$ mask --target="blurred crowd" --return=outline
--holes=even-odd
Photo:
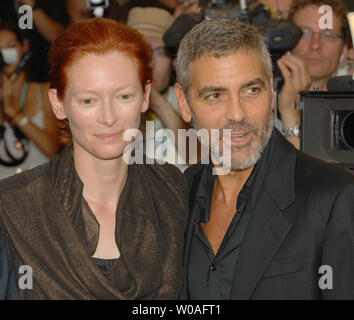
[[[87,8],[87,0],[0,0],[0,46],[5,66],[2,71],[1,99],[4,107],[0,116],[6,130],[6,138],[12,155],[23,152],[22,140],[9,128],[15,124],[26,136],[27,159],[19,165],[8,166],[0,165],[0,179],[33,167],[45,162],[59,151],[56,123],[47,96],[49,76],[48,53],[50,46],[68,25],[93,17],[92,11]],[[334,75],[354,74],[354,52],[346,20],[347,9],[354,11],[353,1],[335,0],[268,0],[261,3],[269,8],[274,18],[288,19],[301,28],[303,35],[296,47],[279,59],[277,63],[284,79],[284,84],[279,94],[278,105],[279,112],[277,125],[294,145],[299,148],[299,138],[295,130],[300,124],[300,113],[295,108],[295,102],[299,100],[299,90],[327,90],[327,81]],[[149,110],[142,119],[142,129],[148,119],[153,121],[155,132],[162,128],[170,129],[177,136],[177,129],[188,129],[188,124],[183,121],[179,112],[173,86],[175,79],[174,68],[175,58],[166,47],[162,37],[180,14],[191,14],[198,11],[198,0],[111,0],[110,5],[105,12],[105,16],[125,23],[141,32],[149,42],[153,53],[152,65],[154,78]],[[34,28],[30,30],[20,30],[17,26],[19,17],[18,9],[22,4],[32,7]],[[330,4],[334,13],[333,30],[321,30],[318,24],[321,14],[318,9],[322,4]],[[25,70],[19,74],[15,82],[9,81],[8,76],[14,72],[22,56],[26,51],[31,51],[32,57]],[[0,159],[11,160],[9,153],[0,145]],[[167,159],[174,164],[175,159]],[[179,166],[183,171],[186,166]],[[156,154],[157,158],[165,156]]]

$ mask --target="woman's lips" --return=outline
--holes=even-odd
[[[119,133],[105,134],[96,134],[95,136],[100,140],[108,142],[114,141],[123,133],[121,132],[117,132]]]

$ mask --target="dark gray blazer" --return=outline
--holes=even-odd
[[[1,237],[0,238],[0,300],[14,300],[18,299],[18,291],[14,276],[9,262],[5,245]]]
[[[345,171],[310,157],[296,150],[276,129],[272,138],[275,145],[272,151],[270,165],[257,199],[255,209],[250,220],[240,251],[238,262],[235,268],[230,299],[354,299],[354,177]],[[185,173],[190,185],[190,203],[191,213],[186,236],[186,245],[184,257],[185,271],[185,293],[188,299],[188,266],[190,246],[198,205],[195,199],[195,193],[202,173],[206,166],[198,164],[187,169]],[[330,276],[329,269],[319,270],[322,265],[331,266],[333,273],[333,289],[321,289],[319,282]]]

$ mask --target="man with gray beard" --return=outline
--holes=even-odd
[[[210,139],[210,163],[194,165],[185,171],[190,187],[190,219],[185,241],[185,297],[192,299],[354,299],[354,177],[345,171],[309,157],[295,149],[273,126],[272,115],[274,102],[271,59],[262,37],[254,27],[237,21],[220,19],[204,21],[193,28],[184,38],[179,47],[177,58],[177,82],[175,88],[181,113],[185,122],[192,122],[195,128],[206,130],[210,137],[215,129],[219,129],[219,139]],[[225,161],[224,153],[230,153],[230,159]]]

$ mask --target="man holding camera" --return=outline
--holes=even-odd
[[[220,140],[209,143],[211,160],[208,164],[197,164],[187,169],[185,173],[190,185],[190,203],[191,213],[185,241],[185,296],[192,299],[354,299],[354,177],[342,170],[306,156],[297,150],[273,127],[272,114],[274,100],[272,84],[272,66],[270,56],[262,37],[255,27],[232,20],[206,20],[193,28],[182,40],[177,55],[177,83],[175,87],[181,113],[185,121],[192,122],[195,128],[207,130],[210,136],[212,129],[219,129]],[[231,160],[223,163],[223,167],[230,171],[225,175],[213,175],[219,172],[221,155],[226,152],[226,148],[230,148]]]
[[[298,148],[300,148],[299,130],[300,118],[300,112],[295,107],[295,103],[300,100],[299,92],[312,90],[327,91],[327,82],[335,73],[341,61],[345,59],[347,53],[348,27],[346,15],[347,11],[345,4],[342,0],[293,0],[289,13],[289,20],[302,29],[303,33],[302,37],[296,47],[292,50],[291,54],[287,54],[278,60],[278,65],[284,78],[284,85],[279,95],[278,106],[282,122],[284,135]],[[327,23],[333,22],[332,28],[328,30],[327,25],[322,25],[324,13],[328,13],[320,9],[323,5],[330,6],[333,11],[333,17],[329,16],[325,22]]]

